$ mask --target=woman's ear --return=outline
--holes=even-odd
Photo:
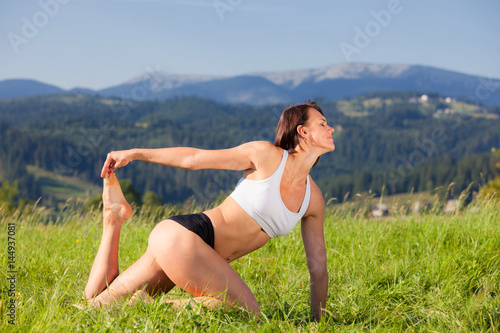
[[[307,131],[302,124],[297,127],[297,131],[299,135],[300,135],[303,139],[306,134],[307,136]]]
[[[299,125],[298,127],[297,125],[297,133],[299,133],[299,136],[303,139],[305,139],[307,134],[307,130],[303,125]]]

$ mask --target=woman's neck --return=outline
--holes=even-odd
[[[306,178],[312,168],[316,162],[319,156],[311,151],[306,151],[300,147],[300,145],[295,148],[296,152],[288,156],[291,158],[291,162],[289,171],[294,177],[299,179],[302,178]]]

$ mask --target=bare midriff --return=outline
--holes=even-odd
[[[214,249],[218,253],[226,260],[230,262],[260,248],[268,242],[270,238],[261,228],[241,207],[233,198],[228,197],[222,204],[215,208],[204,212],[211,220],[213,225],[215,242]]]

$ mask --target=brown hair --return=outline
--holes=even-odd
[[[280,147],[286,150],[290,153],[296,153],[295,149],[299,143],[299,134],[297,130],[297,126],[303,125],[307,122],[309,117],[308,110],[310,108],[317,110],[323,115],[323,111],[315,102],[309,101],[307,103],[291,106],[284,110],[281,116],[276,129],[275,146]]]

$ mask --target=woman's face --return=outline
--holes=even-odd
[[[309,144],[319,148],[323,148],[329,151],[333,151],[335,147],[332,136],[334,130],[332,127],[328,126],[326,118],[318,111],[310,107],[308,111],[309,115],[309,118],[307,122],[303,127],[303,136],[306,137]]]

